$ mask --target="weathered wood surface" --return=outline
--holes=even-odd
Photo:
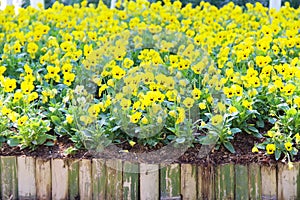
[[[22,156],[17,158],[18,180],[18,192],[19,198],[20,200],[25,199],[36,199],[36,194],[37,196],[36,189],[36,166],[35,159],[31,157]]]
[[[261,166],[257,164],[243,165],[237,165],[229,164],[217,166],[199,166],[187,164],[158,165],[148,164],[137,164],[129,162],[122,162],[121,160],[83,159],[76,160],[70,159],[59,159],[45,160],[38,158],[26,157],[2,156],[0,159],[0,199],[79,199],[145,199],[149,200],[166,199],[258,199],[268,200],[273,199],[299,199],[300,195],[300,167],[299,163],[293,163],[293,168],[289,169],[287,165],[280,163],[271,167],[267,166]]]
[[[132,163],[125,161],[123,165],[123,199],[126,200],[135,200],[139,199],[139,165],[135,163]]]
[[[278,12],[280,10],[282,1],[280,0],[269,0],[269,9],[272,9],[273,8],[277,10]]]
[[[106,187],[106,170],[105,161],[100,159],[93,159],[92,162],[92,182],[93,196],[93,200],[100,200],[105,199]]]
[[[79,189],[80,197],[86,199],[92,199],[92,171],[91,160],[85,159],[84,159],[79,162]]]
[[[143,200],[158,200],[159,198],[159,166],[154,164],[142,164],[144,163],[140,164],[140,199]]]
[[[277,199],[277,183],[276,172],[277,174],[276,166],[261,166],[261,171],[262,189],[262,199],[265,200]]]
[[[52,199],[55,200],[59,200],[68,199],[68,168],[67,163],[65,160],[61,159],[52,159],[52,163],[51,161],[52,167]]]
[[[234,165],[232,164],[224,164],[226,165],[221,165],[216,167],[215,187],[216,199],[224,200],[227,199],[234,199],[234,184],[235,178],[234,169]]]
[[[235,165],[235,199],[243,200],[247,200],[249,199],[249,195],[248,184],[249,184],[248,179],[248,167],[244,165]]]
[[[261,199],[262,187],[261,177],[261,173],[260,166],[257,164],[250,164],[248,167],[248,173],[249,191],[249,199]]]
[[[122,161],[120,160],[108,160],[106,163],[106,186],[107,186],[106,191],[106,199],[110,200],[119,199],[123,199],[122,185]]]
[[[297,199],[299,196],[298,192],[299,193],[298,189],[300,185],[299,184],[299,163],[295,163],[292,169],[289,169],[287,165],[281,164],[278,165],[278,199],[283,199],[290,200]]]
[[[198,166],[198,180],[197,184],[198,190],[198,199],[204,200],[211,199],[215,199],[215,176],[214,167],[212,166]]]
[[[17,172],[17,161],[15,156],[5,156],[7,157],[2,156],[1,159],[1,191],[2,199],[18,199],[18,191]]]
[[[178,164],[172,164],[170,165],[162,165],[160,171],[160,193],[161,197],[169,198],[170,197],[176,197],[180,196],[181,192],[180,190],[181,186],[180,180],[181,176],[180,171],[180,165]]]
[[[42,200],[49,200],[51,199],[52,191],[51,171],[51,165],[50,160],[44,160],[40,158],[37,158],[36,161],[36,185],[37,199]]]
[[[79,194],[79,160],[72,159],[73,160],[69,159],[71,160],[68,160],[68,180],[69,184],[68,187],[69,199],[74,200],[72,199],[77,199],[80,197]]]
[[[192,200],[197,199],[197,168],[195,165],[187,164],[182,164],[181,167],[181,189],[182,199],[185,200]]]

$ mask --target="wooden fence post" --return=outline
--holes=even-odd
[[[262,186],[262,198],[263,200],[276,199],[277,195],[277,180],[276,175],[277,171],[276,170],[276,166],[261,166],[261,170]]]
[[[180,177],[181,179],[180,169],[180,165],[178,164],[173,164],[169,165],[161,165],[160,174],[160,191],[161,197],[165,197],[167,199],[171,197],[179,197],[181,193],[180,188],[181,188],[181,184]]]
[[[1,183],[2,199],[18,199],[18,194],[17,167],[17,161],[15,156],[2,156],[1,159]]]
[[[113,9],[115,8],[115,5],[117,1],[115,0],[111,0],[110,8]]]
[[[197,168],[198,174],[198,180],[197,184],[198,190],[198,199],[203,200],[210,199],[214,199],[216,198],[215,191],[215,173],[214,175],[215,168],[212,166],[198,166],[198,170]]]
[[[106,163],[106,176],[107,180],[106,185],[107,186],[106,191],[106,199],[112,200],[115,199],[123,199],[122,194],[123,196],[122,189],[122,161],[120,160],[107,160]]]
[[[234,183],[235,179],[234,168],[234,164],[224,164],[226,165],[221,165],[216,167],[215,187],[216,199],[234,199]]]
[[[195,165],[189,164],[182,164],[181,167],[181,192],[183,200],[192,200],[197,199],[197,168]]]
[[[248,167],[243,165],[235,165],[235,199],[243,200],[247,200],[249,199],[248,182]]]
[[[269,9],[275,8],[277,11],[280,10],[281,6],[281,0],[269,0]]]
[[[300,191],[297,191],[298,187],[300,187],[299,182],[299,163],[296,163],[292,164],[294,165],[292,169],[289,169],[287,165],[288,164],[283,164],[279,163],[278,166],[278,199],[299,199],[298,192],[300,192]]]
[[[36,161],[36,183],[37,199],[50,200],[51,198],[52,191],[51,170],[51,164],[50,160],[44,160],[40,158],[37,158]]]
[[[25,199],[36,199],[36,166],[35,159],[31,157],[22,156],[17,158],[18,172],[18,190],[19,198],[20,200]]]
[[[88,199],[92,199],[92,175],[91,160],[87,159],[82,159],[79,163],[79,193],[81,198]]]
[[[53,200],[57,200],[68,199],[68,167],[64,159],[52,159],[52,163],[51,161],[52,167],[52,198]]]
[[[140,166],[140,199],[143,200],[158,200],[159,198],[159,166],[154,164],[147,164],[141,163]]]
[[[261,199],[262,187],[262,183],[261,174],[260,165],[256,164],[250,164],[248,167],[248,173],[249,191],[249,198],[252,199]]]
[[[106,170],[105,161],[100,159],[93,159],[92,162],[92,178],[93,196],[93,200],[99,200],[106,199],[105,195],[106,191]]]
[[[123,199],[126,200],[135,200],[139,199],[139,166],[138,164],[125,161],[123,167]]]
[[[68,161],[68,181],[69,185],[68,187],[69,199],[77,199],[80,197],[79,194],[79,160],[77,159],[71,159],[69,160]]]

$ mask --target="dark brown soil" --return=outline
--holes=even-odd
[[[237,153],[233,154],[227,151],[222,145],[218,151],[213,148],[203,147],[199,144],[194,144],[194,147],[187,148],[183,145],[176,147],[169,145],[166,146],[158,145],[153,149],[136,144],[132,147],[127,143],[120,145],[111,145],[100,152],[96,152],[84,150],[79,150],[74,154],[67,155],[65,152],[66,149],[73,146],[73,143],[66,137],[59,138],[57,142],[54,146],[40,146],[33,151],[29,149],[24,149],[22,150],[18,147],[10,147],[6,144],[2,144],[0,151],[0,156],[18,156],[23,155],[36,157],[40,157],[45,159],[58,158],[80,158],[78,159],[86,158],[90,159],[95,158],[112,159],[120,159],[134,162],[157,163],[186,163],[202,165],[216,165],[228,163],[243,164],[257,163],[259,164],[266,165],[275,164],[276,162],[273,156],[266,155],[266,152],[252,153],[251,151],[254,144],[262,141],[264,139],[259,139],[245,133],[239,133],[241,134],[236,134],[232,143]],[[299,155],[294,159],[299,160],[300,156]]]

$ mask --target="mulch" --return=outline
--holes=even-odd
[[[259,143],[262,139],[255,138],[255,137],[246,133],[240,133],[236,134],[232,142],[236,152],[235,153],[231,153],[222,146],[217,150],[214,149],[207,146],[204,147],[199,144],[194,144],[194,146],[189,148],[184,146],[185,145],[179,146],[170,145],[164,146],[160,144],[153,148],[151,148],[136,144],[132,147],[127,143],[116,145],[111,145],[99,152],[84,150],[78,150],[73,154],[66,154],[65,151],[68,148],[73,146],[73,143],[66,137],[59,138],[54,146],[40,146],[34,150],[26,149],[21,149],[18,147],[11,147],[4,143],[0,149],[0,156],[19,156],[24,155],[33,157],[37,157],[45,159],[65,158],[88,159],[98,158],[105,159],[120,159],[126,161],[142,163],[185,163],[201,165],[217,165],[229,163],[239,164],[248,165],[246,164],[257,163],[263,165],[273,165],[279,162],[284,162],[282,161],[276,161],[273,155],[267,155],[265,152],[261,151],[257,153],[252,153],[252,148],[255,143]],[[300,154],[295,157],[295,161],[300,161]]]

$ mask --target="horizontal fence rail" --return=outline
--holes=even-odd
[[[139,199],[146,200],[169,199],[184,199],[188,200],[203,199],[300,199],[300,183],[299,170],[300,163],[294,163],[294,167],[289,170],[288,166],[280,163],[273,166],[261,166],[257,164],[243,165],[228,164],[216,166],[201,166],[190,164],[175,164],[167,165],[149,164],[143,163],[139,164],[126,161],[116,160],[92,159],[45,159],[29,157],[2,156],[0,159],[0,199],[94,199],[126,199],[130,200]]]

